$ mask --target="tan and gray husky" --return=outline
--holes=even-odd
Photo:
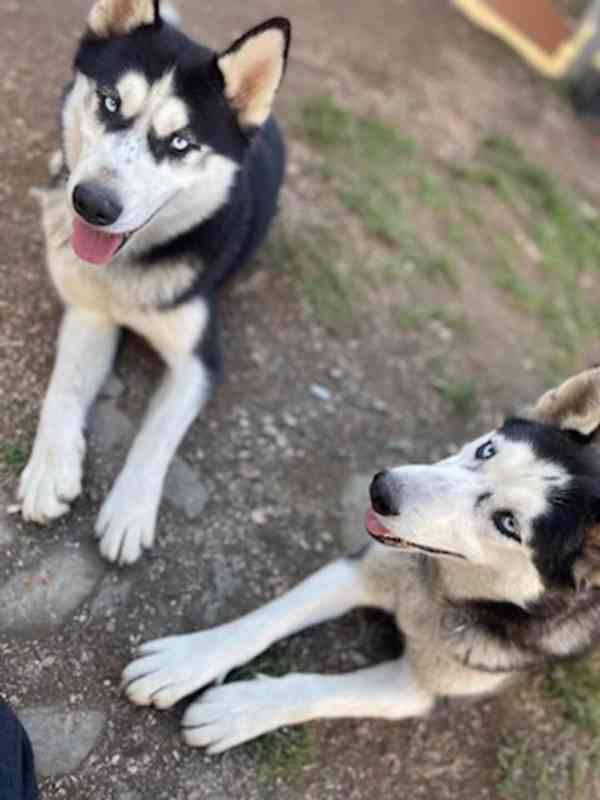
[[[497,691],[525,669],[586,653],[600,638],[600,457],[590,440],[600,425],[600,368],[583,373],[543,396],[529,414],[507,419],[501,427],[464,446],[459,453],[432,466],[403,466],[377,474],[371,486],[372,507],[367,511],[366,526],[375,543],[322,569],[289,593],[241,619],[207,631],[147,643],[123,674],[127,693],[132,703],[166,708],[214,682],[288,635],[363,605],[393,613],[407,643],[402,659],[343,675],[293,674],[281,678],[234,682],[209,689],[189,707],[182,723],[185,742],[218,753],[281,726],[323,717],[377,717],[396,719],[427,714],[438,697],[478,695]]]

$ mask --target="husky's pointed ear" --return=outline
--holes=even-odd
[[[88,19],[88,25],[93,34],[100,37],[106,37],[126,34],[142,26],[160,24],[159,0],[96,0]]]
[[[284,75],[291,37],[291,27],[288,19],[276,17],[267,21],[243,35],[226,51],[217,58],[217,65],[223,80],[225,96],[237,114],[240,125],[245,128],[259,128],[270,115],[276,92]]]
[[[589,437],[600,427],[600,366],[583,372],[571,378],[558,387],[545,393],[536,403],[531,416],[538,421],[558,426],[562,429],[575,432],[584,437]]]

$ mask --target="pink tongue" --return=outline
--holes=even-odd
[[[75,218],[72,245],[75,252],[81,259],[96,265],[104,265],[109,263],[124,240],[124,236],[119,234],[108,234],[88,225],[79,218]]]
[[[368,531],[375,536],[382,535],[389,535],[390,531],[382,525],[373,509],[369,509],[366,514],[365,519],[365,525]]]

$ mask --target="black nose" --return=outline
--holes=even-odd
[[[390,472],[379,472],[374,478],[370,487],[370,495],[373,508],[377,513],[383,516],[389,516],[398,515],[400,510],[400,486],[394,481]]]
[[[107,226],[115,223],[122,213],[123,207],[111,190],[101,184],[93,182],[76,185],[73,194],[73,205],[78,214],[88,223],[95,226]]]

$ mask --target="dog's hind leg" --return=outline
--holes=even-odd
[[[343,675],[290,674],[282,678],[260,678],[255,680],[235,682],[211,689],[187,710],[183,722],[183,738],[189,746],[206,747],[211,754],[219,753],[285,725],[293,725],[319,718],[374,718],[397,719],[426,715],[433,705],[434,697],[416,683],[407,659],[402,659]]]
[[[168,708],[184,697],[223,677],[234,668],[249,661],[280,639],[320,622],[340,616],[352,609],[360,606],[385,607],[386,602],[366,574],[363,560],[349,558],[339,560],[322,569],[279,598],[238,620],[207,631],[187,635],[171,637],[145,644],[139,651],[140,658],[128,666],[123,677],[129,699],[136,704]]]
[[[75,308],[68,308],[65,313],[58,342],[57,357],[50,384],[45,398],[32,454],[21,478],[19,492],[23,516],[27,520],[44,524],[65,514],[69,509],[70,504],[80,493],[85,442],[83,434],[86,416],[111,367],[118,343],[119,328],[106,317]]]

